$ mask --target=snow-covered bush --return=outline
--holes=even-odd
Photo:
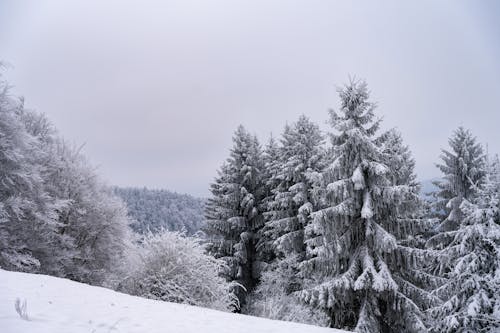
[[[236,297],[230,292],[232,285],[218,275],[223,265],[222,261],[205,254],[205,249],[198,239],[185,236],[177,232],[163,231],[155,234],[150,233],[143,238],[130,259],[134,266],[129,276],[119,285],[119,290],[135,295],[152,299],[201,306],[221,310],[233,310],[239,306]]]

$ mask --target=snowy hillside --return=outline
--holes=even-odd
[[[68,333],[132,332],[193,333],[214,333],[277,332],[296,333],[345,332],[336,330],[286,322],[276,321],[243,315],[227,313],[196,307],[150,300],[119,293],[103,288],[95,287],[63,279],[42,275],[37,275],[0,270],[0,327],[2,333],[36,332],[41,333]],[[15,309],[16,298],[26,300],[28,320],[21,319]]]

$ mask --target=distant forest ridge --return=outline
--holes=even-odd
[[[170,231],[185,231],[188,235],[192,235],[199,231],[203,226],[205,222],[204,213],[204,207],[205,199],[195,197],[188,194],[181,194],[163,189],[153,189],[134,187],[114,187],[114,191],[125,203],[127,207],[129,216],[135,221],[132,226],[133,230],[139,233],[144,233],[148,231],[155,232],[163,228]],[[421,197],[431,199],[426,195],[435,190],[435,186],[431,183],[437,179],[435,178],[421,181]]]
[[[164,229],[171,231],[185,231],[188,235],[192,235],[199,231],[204,224],[204,215],[203,211],[204,203],[204,199],[194,197],[187,194],[181,194],[162,189],[155,189],[128,187],[115,187],[114,191],[126,204],[128,211],[129,217],[133,219],[132,229],[139,233],[144,233],[149,231],[154,232]]]

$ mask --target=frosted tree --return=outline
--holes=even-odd
[[[414,170],[415,166],[415,161],[408,146],[404,144],[401,133],[395,129],[390,130],[385,132],[378,138],[377,142],[381,145],[383,153],[388,157],[387,162],[389,164],[391,173],[392,183],[396,185],[405,185],[418,186],[417,178]]]
[[[53,157],[52,166],[46,173],[44,177],[50,185],[47,189],[50,195],[66,202],[65,206],[58,211],[57,220],[59,234],[71,240],[72,244],[70,249],[73,253],[70,257],[71,263],[67,265],[64,276],[78,281],[93,284],[102,285],[106,283],[110,272],[117,269],[123,260],[129,238],[129,220],[125,206],[121,200],[113,194],[112,190],[103,183],[97,176],[94,168],[90,165],[80,149],[69,146],[61,140],[57,140],[50,148]]]
[[[298,293],[306,303],[326,310],[330,317],[330,327],[352,329],[358,332],[425,332],[426,328],[419,303],[431,302],[431,295],[412,283],[408,278],[414,268],[420,267],[424,252],[404,244],[409,232],[418,229],[419,220],[407,219],[401,210],[414,205],[418,200],[418,189],[411,177],[400,176],[387,152],[388,146],[376,135],[380,122],[374,115],[375,104],[370,102],[366,82],[353,81],[339,91],[341,104],[339,113],[331,111],[331,122],[337,133],[331,135],[333,150],[332,162],[318,175],[311,175],[318,187],[313,191],[321,208],[311,213],[313,220],[306,228],[308,259],[301,266],[302,275],[315,285]]]
[[[292,271],[298,270],[298,266],[305,256],[304,229],[310,222],[310,214],[315,208],[311,192],[313,184],[308,176],[312,173],[319,172],[323,167],[324,152],[322,147],[323,139],[318,126],[312,122],[305,116],[301,116],[296,123],[285,127],[281,140],[279,160],[281,164],[275,177],[276,186],[272,191],[275,198],[270,202],[266,225],[267,232],[272,236],[275,253],[279,260],[279,265],[286,265]],[[294,274],[287,274],[294,279],[289,281],[288,292],[297,291],[301,286],[299,278]]]
[[[389,177],[393,185],[409,185],[413,191],[421,190],[419,185],[415,171],[415,161],[408,146],[404,144],[401,133],[394,128],[383,133],[377,140],[381,147],[383,154],[386,158],[386,165],[390,168]],[[435,221],[426,217],[424,202],[421,199],[417,200],[410,200],[402,202],[398,205],[397,220],[393,225],[397,228],[391,232],[399,233],[399,240],[409,245],[424,248],[426,239],[434,226]],[[398,231],[401,227],[404,222],[404,235]],[[420,274],[419,270],[412,273],[413,277]],[[429,282],[422,281],[419,283],[422,287]]]
[[[434,205],[434,209],[438,214],[441,220],[437,230],[445,232],[450,230],[454,230],[460,223],[463,217],[460,208],[463,199],[470,200],[474,192],[474,185],[479,185],[484,177],[485,167],[485,158],[482,147],[469,130],[459,127],[453,134],[449,140],[450,150],[442,150],[441,158],[442,162],[436,165],[443,174],[443,179],[434,183],[439,188],[435,194],[436,200]],[[435,238],[431,243],[439,240]]]
[[[60,261],[64,260],[65,253],[61,251],[53,251],[63,241],[57,233],[57,211],[61,206],[58,201],[51,199],[45,190],[45,183],[42,176],[43,168],[39,163],[44,157],[36,137],[30,134],[22,120],[21,115],[24,111],[23,103],[9,96],[7,84],[1,80],[0,85],[0,252],[0,266],[9,269],[31,272],[42,272],[50,274],[58,274],[60,270]]]
[[[498,332],[500,328],[500,202],[499,184],[494,173],[490,173],[483,179],[482,185],[478,188],[472,184],[470,190],[476,189],[474,195],[468,199],[463,199],[460,208],[462,218],[457,229],[447,233],[447,237],[453,240],[439,253],[441,258],[447,262],[449,269],[445,274],[447,281],[433,292],[445,301],[440,306],[433,308],[431,312],[435,320],[433,332]]]
[[[44,115],[24,109],[23,99],[17,100],[8,95],[7,83],[0,81],[0,235],[0,266],[7,269],[36,272],[65,277],[96,284],[103,284],[111,268],[119,264],[124,254],[124,243],[127,239],[129,221],[124,207],[96,177],[95,171],[78,151],[70,148],[58,137],[55,129]]]
[[[277,176],[280,171],[281,166],[280,153],[280,149],[276,140],[271,136],[263,152],[263,168],[262,173],[263,197],[261,203],[260,212],[261,210],[265,222],[263,226],[259,231],[259,240],[256,247],[259,257],[263,264],[263,269],[269,268],[269,264],[273,262],[276,256],[274,246],[274,237],[267,223],[272,217],[272,204],[274,200],[274,190],[278,185],[279,181]]]
[[[433,233],[426,243],[427,248],[434,251],[434,255],[427,264],[425,271],[436,278],[430,279],[429,288],[433,290],[444,290],[439,287],[445,284],[450,272],[456,268],[453,258],[443,254],[448,253],[449,247],[453,247],[453,241],[455,233],[463,222],[464,214],[462,210],[462,204],[465,200],[472,201],[477,188],[483,183],[486,170],[486,161],[482,147],[468,130],[459,127],[449,140],[451,151],[443,150],[441,155],[442,163],[437,165],[443,174],[443,179],[434,183],[439,189],[432,195],[437,199],[431,206],[437,220]],[[441,292],[436,294],[443,300],[453,295],[445,295]]]
[[[290,320],[308,323],[314,322],[313,311],[304,307],[292,294],[302,288],[302,280],[298,273],[299,265],[305,256],[304,228],[310,221],[310,213],[315,209],[311,191],[313,185],[308,176],[312,173],[318,172],[322,169],[324,156],[323,139],[318,126],[312,122],[305,116],[301,116],[296,123],[285,127],[279,146],[273,150],[275,157],[266,170],[270,174],[267,183],[271,193],[266,208],[265,215],[266,221],[261,233],[272,252],[274,260],[270,264],[270,268],[265,273],[248,309],[249,313],[274,319]],[[273,289],[272,293],[266,292]],[[280,306],[281,302],[287,303]],[[277,308],[268,309],[272,306]],[[296,314],[302,311],[301,315]]]
[[[212,197],[207,200],[206,209],[206,216],[207,220],[206,231],[209,243],[207,250],[217,258],[221,258],[227,262],[225,277],[230,281],[236,282],[243,287],[236,288],[235,293],[238,297],[241,304],[244,304],[246,293],[251,291],[255,287],[262,266],[257,257],[256,248],[258,241],[258,233],[263,224],[263,218],[259,208],[263,193],[261,174],[263,166],[261,149],[256,138],[248,133],[241,125],[236,131],[233,137],[233,147],[230,152],[230,156],[220,169],[219,175],[211,186]]]

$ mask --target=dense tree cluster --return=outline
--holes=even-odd
[[[134,231],[142,234],[164,230],[186,232],[189,236],[198,232],[204,224],[204,200],[185,194],[180,194],[166,190],[128,187],[114,187],[114,193],[122,199],[126,204],[129,216],[134,222],[130,225]]]
[[[481,146],[467,129],[459,128],[450,139],[450,151],[444,150],[438,167],[444,176],[435,185],[439,189],[433,195],[433,203],[423,202],[414,170],[415,162],[400,133],[395,130],[382,131],[366,83],[354,80],[339,90],[340,110],[329,112],[332,131],[325,136],[307,117],[302,116],[294,123],[286,126],[279,140],[272,138],[263,150],[253,135],[240,126],[233,137],[234,146],[211,188],[212,195],[206,206],[208,249],[211,254],[226,261],[231,269],[224,277],[244,286],[238,296],[246,313],[277,319],[296,321],[363,332],[494,332],[500,328],[500,262],[499,217],[500,174],[497,160],[488,162]]]

